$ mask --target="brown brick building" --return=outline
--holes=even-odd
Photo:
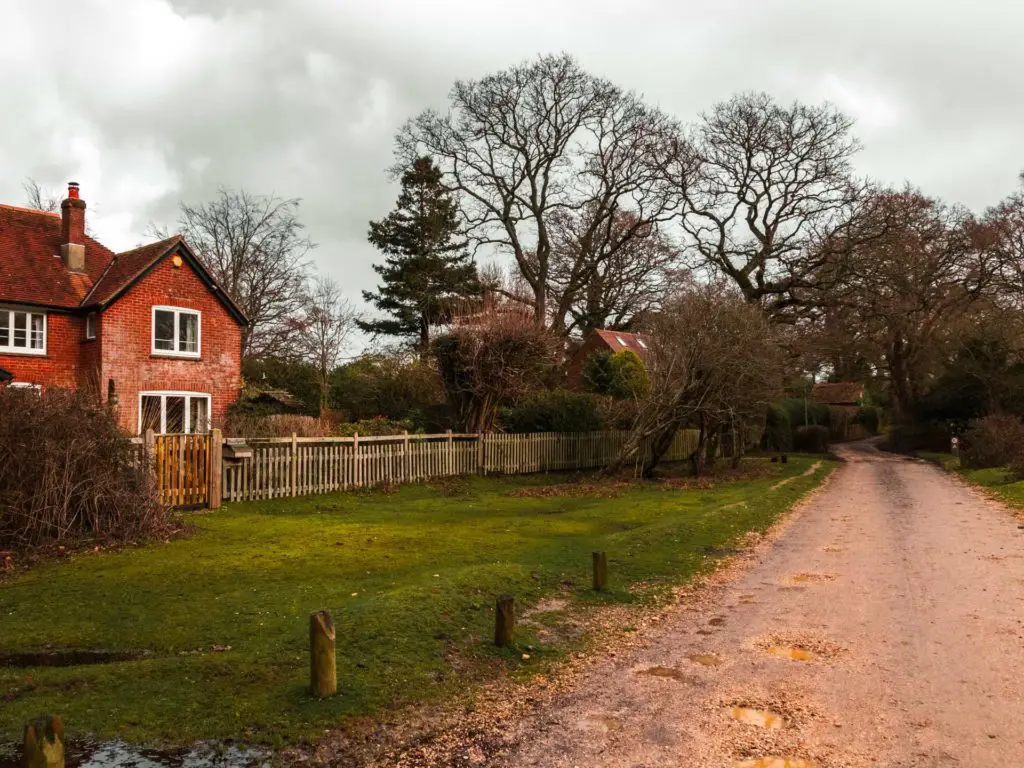
[[[158,432],[197,432],[222,419],[241,387],[241,331],[247,319],[221,289],[179,236],[116,254],[85,234],[85,203],[79,197],[77,184],[71,184],[60,214],[0,205],[0,368],[14,375],[8,386],[92,388],[104,403],[114,401],[123,427],[133,433],[152,427]]]

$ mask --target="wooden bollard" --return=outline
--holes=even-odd
[[[604,591],[607,579],[607,561],[605,552],[593,552],[592,556],[593,560],[593,589],[596,591]]]
[[[64,726],[61,717],[46,715],[25,726],[23,748],[23,767],[28,768],[64,768],[65,764],[64,743]]]
[[[503,594],[497,599],[496,608],[495,643],[498,647],[510,646],[513,640],[515,619],[514,596],[510,594]]]
[[[310,615],[310,668],[311,690],[313,695],[321,698],[333,695],[337,692],[336,652],[336,631],[331,614],[327,611],[318,611]]]

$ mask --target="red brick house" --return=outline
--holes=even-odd
[[[95,390],[103,402],[115,405],[122,427],[135,434],[151,427],[158,432],[197,432],[222,419],[241,388],[241,331],[248,320],[220,288],[180,236],[116,254],[85,233],[85,202],[79,198],[78,184],[71,183],[59,214],[0,205],[0,367],[14,376],[7,386],[60,387]]]
[[[602,329],[595,329],[585,336],[582,343],[571,356],[567,369],[567,387],[580,391],[587,389],[583,374],[585,361],[593,352],[604,351],[617,352],[627,349],[635,353],[644,361],[649,349],[650,339],[644,334]]]

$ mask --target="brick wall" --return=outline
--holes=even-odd
[[[96,352],[96,342],[84,343],[84,318],[67,314],[47,312],[47,352],[45,356],[22,354],[0,354],[0,367],[13,373],[17,382],[75,388],[86,384],[83,362],[89,363],[86,347]],[[91,360],[92,381],[96,380],[98,353]]]
[[[583,374],[584,364],[588,356],[596,351],[608,351],[608,346],[596,333],[591,333],[586,338],[581,346],[575,351],[567,367],[566,387],[576,391],[585,391],[587,387]]]
[[[206,393],[212,396],[212,416],[215,423],[222,421],[230,404],[237,398],[241,385],[241,327],[186,262],[175,268],[170,257],[166,257],[149,274],[109,307],[100,317],[102,359],[100,380],[105,398],[109,380],[113,380],[119,401],[118,410],[123,426],[134,432],[138,429],[139,393],[143,391],[176,391]],[[167,358],[152,354],[152,307],[158,305],[173,306],[199,310],[201,314],[201,357],[197,359]]]

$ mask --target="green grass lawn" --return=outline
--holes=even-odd
[[[1009,504],[1024,509],[1024,480],[1016,480],[1005,468],[969,469],[961,466],[959,459],[948,453],[920,452],[920,456],[938,464],[948,471],[955,472],[968,481],[982,487]]]
[[[141,660],[85,666],[0,669],[0,742],[20,739],[23,722],[45,711],[63,715],[69,731],[136,741],[182,743],[209,738],[280,744],[314,737],[330,723],[396,706],[454,695],[502,674],[532,674],[586,641],[558,632],[560,612],[542,615],[552,631],[523,626],[517,633],[517,649],[500,651],[491,645],[494,600],[500,592],[514,592],[520,612],[552,594],[567,598],[575,609],[590,611],[602,602],[664,600],[671,586],[711,567],[715,558],[705,550],[727,546],[751,529],[765,530],[785,508],[822,480],[833,465],[827,461],[813,476],[802,476],[814,460],[795,456],[787,466],[748,458],[762,473],[753,479],[722,481],[709,489],[677,490],[653,482],[620,488],[614,497],[599,488],[574,495],[514,496],[508,492],[567,480],[556,476],[469,479],[440,486],[406,486],[392,493],[370,492],[233,504],[215,513],[190,515],[195,531],[189,538],[47,564],[0,583],[0,654],[48,649],[146,650],[152,655]],[[340,695],[321,701],[308,696],[308,615],[325,607],[335,615]],[[591,551],[607,550],[611,591],[598,597],[589,591]],[[771,488],[784,475],[796,478],[776,491]]]

